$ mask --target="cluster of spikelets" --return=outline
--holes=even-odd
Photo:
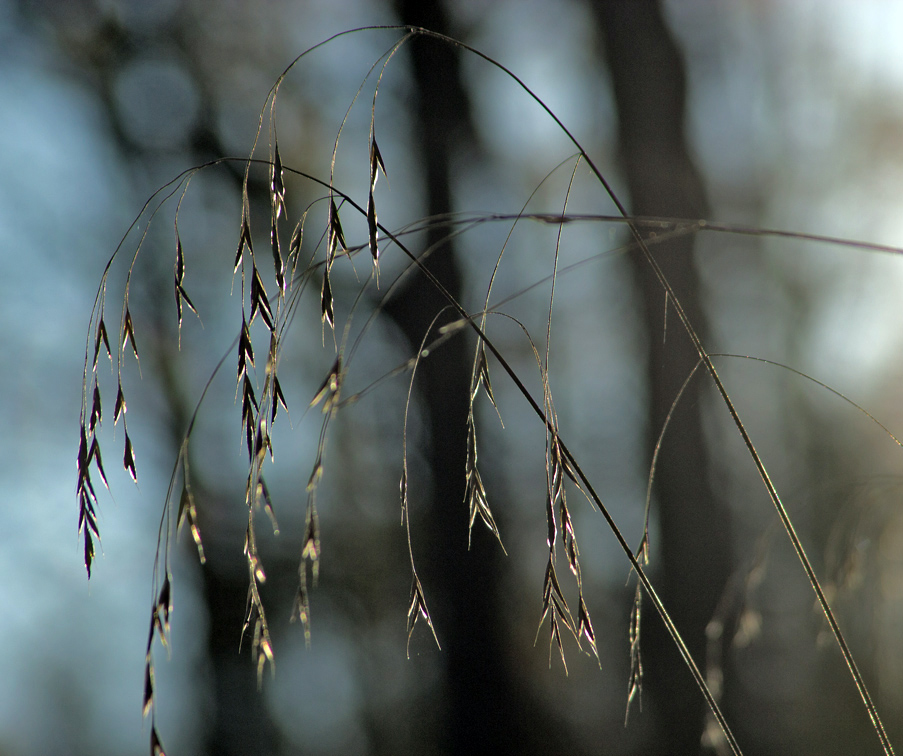
[[[259,682],[267,665],[274,666],[273,646],[260,587],[267,578],[258,548],[255,515],[262,509],[279,532],[263,468],[273,456],[271,431],[281,408],[289,412],[278,375],[282,338],[304,291],[319,282],[320,328],[331,333],[337,357],[308,407],[321,406],[323,417],[316,457],[307,482],[307,505],[298,583],[292,618],[301,622],[307,641],[310,637],[309,587],[317,581],[320,553],[317,489],[323,473],[330,424],[339,410],[357,399],[341,395],[350,357],[347,342],[357,297],[339,337],[331,275],[338,259],[370,251],[373,273],[363,286],[378,285],[380,255],[390,246],[406,257],[446,299],[454,321],[425,333],[419,352],[396,371],[412,373],[405,412],[400,490],[402,524],[406,527],[412,582],[407,619],[408,642],[418,621],[423,620],[438,641],[414,561],[409,520],[407,430],[414,379],[419,363],[440,343],[467,328],[476,335],[467,421],[465,500],[471,530],[478,518],[503,544],[479,470],[474,403],[482,390],[498,413],[490,379],[489,354],[504,371],[545,428],[546,509],[548,558],[543,584],[539,631],[548,619],[550,661],[556,647],[566,670],[563,636],[569,634],[598,658],[595,634],[584,594],[577,536],[567,497],[569,485],[603,515],[638,579],[630,623],[630,673],[627,710],[641,692],[643,667],[640,652],[641,608],[645,595],[659,614],[707,702],[724,743],[733,754],[742,753],[711,691],[645,572],[649,552],[648,529],[637,549],[632,550],[559,432],[548,373],[548,344],[551,335],[552,303],[550,297],[546,353],[543,357],[521,323],[531,347],[543,388],[542,404],[536,401],[485,331],[492,282],[502,259],[500,253],[481,313],[468,314],[423,264],[399,237],[378,222],[375,199],[378,176],[387,172],[375,136],[376,101],[384,70],[399,48],[416,35],[459,46],[502,70],[542,108],[577,149],[576,164],[586,164],[616,205],[622,217],[590,219],[624,222],[633,237],[631,248],[647,259],[666,294],[666,305],[673,308],[699,354],[699,364],[712,378],[741,434],[812,585],[886,753],[893,752],[876,711],[784,507],[707,353],[639,231],[641,220],[630,218],[599,170],[563,123],[512,72],[473,48],[423,29],[403,28],[400,39],[373,66],[364,81],[379,69],[373,92],[369,138],[369,185],[366,207],[328,181],[283,165],[276,134],[276,97],[282,81],[300,59],[330,39],[297,57],[272,87],[258,125],[257,137],[245,165],[239,238],[233,266],[233,282],[238,277],[242,311],[241,328],[233,344],[236,356],[236,397],[240,396],[242,433],[249,459],[244,501],[248,516],[244,545],[248,576],[248,595],[242,637],[250,636]],[[122,250],[122,242],[104,269],[94,306],[86,350],[77,470],[78,528],[83,541],[85,567],[90,576],[100,535],[97,520],[98,501],[92,472],[108,487],[97,432],[103,417],[98,367],[104,353],[110,359],[116,381],[113,424],[123,423],[123,468],[137,482],[135,454],[127,426],[123,374],[127,350],[139,360],[135,326],[129,304],[129,289],[142,243],[135,250],[126,276],[114,358],[106,317],[107,283],[112,264]],[[153,600],[146,651],[144,715],[151,718],[151,756],[164,753],[155,720],[153,639],[168,645],[172,606],[171,535],[187,527],[204,562],[204,552],[189,472],[188,444],[203,395],[186,431],[166,496],[153,578]],[[179,231],[179,210],[194,174],[221,161],[185,171],[150,198],[129,232],[143,222],[141,241],[164,203],[178,195],[174,219],[175,251],[173,290],[180,333],[184,307],[198,314],[185,288],[185,257]],[[305,260],[304,227],[313,202],[288,233],[285,173],[303,178],[323,188],[326,206],[324,259],[318,259],[319,243]],[[269,171],[270,243],[273,271],[264,273],[254,248],[248,187],[251,166],[263,164]],[[339,213],[351,211],[366,219],[367,239],[356,245],[348,245]],[[558,552],[562,549],[576,589],[576,613],[568,605],[558,574]],[[261,386],[252,327],[259,316],[268,338]],[[712,224],[673,222],[659,238],[716,228]],[[574,216],[519,214],[506,220],[564,224]],[[263,161],[254,157],[269,109],[269,155]],[[558,263],[557,247],[551,280],[553,295]],[[332,150],[333,169],[341,130]],[[282,240],[290,237],[284,256]]]

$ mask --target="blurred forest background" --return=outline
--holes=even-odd
[[[143,363],[125,374],[140,486],[115,468],[122,437],[103,427],[112,497],[101,495],[103,550],[87,583],[76,533],[74,486],[80,385],[91,305],[104,264],[151,192],[187,168],[225,155],[247,157],[268,90],[294,56],[333,33],[368,24],[407,23],[446,32],[489,54],[519,75],[573,131],[634,213],[788,230],[903,246],[900,200],[903,183],[903,8],[892,2],[493,0],[305,0],[0,0],[0,246],[6,259],[3,488],[0,534],[0,756],[146,753],[149,734],[141,716],[144,651],[152,603],[151,578],[161,507],[180,440],[205,383],[241,325],[238,297],[228,297],[241,213],[241,164],[227,164],[198,173],[182,205],[179,228],[186,255],[186,287],[204,323],[187,314],[179,352],[172,295],[172,204],[151,228],[134,277],[131,306]],[[469,552],[463,475],[471,335],[451,340],[424,362],[417,381],[408,449],[414,553],[442,649],[419,624],[405,653],[410,574],[398,500],[406,375],[378,385],[334,424],[319,502],[322,561],[309,650],[299,625],[289,623],[304,525],[305,485],[316,455],[320,414],[303,412],[336,357],[312,289],[290,329],[280,374],[292,421],[274,430],[276,462],[267,475],[282,533],[261,542],[278,673],[259,692],[247,645],[238,652],[247,588],[243,442],[231,362],[211,388],[194,433],[192,465],[207,564],[183,536],[175,562],[172,657],[157,646],[157,723],[169,754],[355,754],[516,752],[634,754],[717,752],[700,695],[653,611],[645,605],[643,699],[624,727],[629,667],[628,626],[634,587],[626,560],[597,512],[571,492],[587,598],[602,666],[566,638],[567,677],[543,627],[534,646],[546,560],[544,430],[494,362],[490,366],[504,429],[485,396],[477,401],[481,470],[508,555],[478,521]],[[881,752],[810,588],[728,414],[700,373],[676,410],[663,445],[654,487],[650,573],[698,661],[722,679],[723,708],[746,754]],[[811,382],[765,363],[718,357],[717,363],[830,596],[893,742],[903,743],[903,530],[900,448],[866,416]],[[653,248],[711,352],[758,356],[802,370],[855,400],[900,435],[903,262],[898,255],[787,238],[700,232]],[[561,431],[630,542],[639,545],[652,447],[696,355],[656,284],[619,224],[567,224],[553,318],[549,374]],[[472,55],[421,38],[406,44],[388,67],[377,104],[376,131],[390,181],[379,183],[380,221],[391,229],[450,210],[517,213],[538,186],[529,211],[561,213],[572,163],[541,181],[575,149],[515,83]],[[280,89],[277,124],[283,163],[327,179],[338,126],[369,67],[400,35],[394,30],[343,36],[300,62]],[[355,356],[347,391],[361,390],[408,358],[442,303],[420,277],[410,276],[385,306]],[[543,352],[556,226],[523,223],[511,239],[492,298],[524,323]],[[487,223],[451,239],[430,259],[434,271],[471,311],[478,310],[510,223]],[[366,84],[339,144],[335,184],[366,202],[371,84]],[[542,394],[532,355],[519,328],[497,317],[488,330],[537,397]],[[614,205],[581,168],[567,210],[614,216]],[[340,327],[362,279],[342,260],[334,280]],[[287,178],[291,224],[323,189]],[[405,265],[391,246],[381,258],[381,294]],[[251,209],[266,218],[267,176],[252,173]],[[367,225],[344,214],[349,243],[364,243]],[[114,313],[125,270],[115,267],[107,297]],[[411,237],[419,250],[449,235],[441,229]],[[306,229],[316,239],[326,216]]]

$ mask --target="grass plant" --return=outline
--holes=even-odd
[[[591,253],[639,255],[646,260],[661,286],[665,307],[693,344],[699,361],[685,381],[710,381],[737,430],[809,583],[885,754],[894,753],[877,709],[793,521],[717,367],[727,360],[761,360],[835,395],[874,422],[899,447],[900,441],[867,411],[820,379],[760,357],[709,352],[650,248],[672,238],[701,234],[788,238],[897,254],[893,248],[815,235],[715,223],[704,219],[632,217],[598,164],[561,120],[516,74],[477,49],[422,28],[376,27],[343,32],[300,54],[276,81],[260,114],[256,138],[247,158],[224,158],[184,171],[150,198],[103,270],[87,337],[77,474],[78,526],[89,578],[100,537],[96,478],[107,488],[108,480],[97,431],[104,418],[102,396],[114,396],[111,422],[122,425],[123,446],[115,452],[129,476],[137,482],[139,469],[127,422],[126,370],[142,356],[142,324],[130,306],[130,291],[150,224],[173,223],[174,252],[172,292],[180,338],[183,319],[198,314],[189,291],[191,250],[184,248],[179,230],[182,204],[195,175],[227,164],[241,166],[244,177],[231,274],[242,317],[233,341],[209,378],[233,368],[247,467],[243,506],[248,514],[244,546],[249,594],[242,636],[249,637],[259,680],[275,660],[272,632],[261,588],[267,577],[257,535],[261,510],[277,531],[267,473],[275,458],[272,427],[289,416],[281,364],[290,329],[318,329],[335,359],[303,413],[321,414],[318,449],[303,482],[307,503],[294,613],[308,639],[312,622],[310,592],[317,581],[321,555],[318,489],[331,460],[329,438],[334,419],[388,379],[406,375],[409,379],[399,479],[401,520],[407,535],[411,587],[406,628],[409,641],[418,623],[425,623],[439,645],[429,608],[429,591],[418,574],[409,513],[413,496],[408,465],[408,419],[420,365],[452,338],[473,340],[467,435],[466,513],[469,528],[486,527],[505,548],[480,470],[478,399],[483,394],[501,418],[492,381],[510,380],[545,433],[547,560],[541,592],[539,628],[566,669],[566,639],[569,635],[581,649],[598,657],[591,598],[585,594],[573,506],[589,506],[605,519],[637,581],[629,628],[630,675],[627,708],[641,697],[643,674],[641,627],[647,601],[660,616],[706,702],[725,747],[736,756],[743,752],[719,704],[719,689],[692,656],[650,577],[649,511],[656,460],[671,417],[662,428],[650,470],[645,529],[632,547],[570,446],[556,412],[550,368],[557,283],[581,266],[559,264],[565,226],[598,224],[623,230],[627,241],[615,249]],[[393,174],[378,146],[380,87],[405,45],[416,37],[456,47],[504,73],[513,87],[524,91],[573,145],[573,157],[558,169],[572,172],[560,207],[534,211],[529,197],[519,212],[466,214],[416,219],[397,229],[384,226],[377,215],[379,178]],[[335,135],[328,176],[319,176],[283,161],[277,130],[277,99],[286,76],[302,72],[307,55],[347,34],[395,34],[395,40],[367,72]],[[411,241],[428,229],[443,229],[447,241],[486,225],[508,227],[508,238],[520,226],[554,227],[558,232],[549,273],[529,287],[547,291],[545,333],[534,333],[505,309],[518,295],[496,299],[493,285],[502,266],[517,265],[516,253],[502,245],[490,275],[477,291],[483,304],[474,312],[448,292],[426,264],[437,248],[416,252]],[[173,589],[172,544],[180,528],[189,531],[202,563],[206,556],[188,462],[195,419],[206,409],[204,391],[185,432],[163,505],[153,575],[145,670],[144,715],[150,718],[151,754],[163,753],[156,719],[154,638],[169,644]],[[345,387],[364,339],[407,274],[418,269],[445,298],[446,306],[423,337],[420,349],[386,375],[364,376],[366,388],[349,394]],[[366,192],[359,196],[335,182],[335,166],[351,111],[370,106]],[[534,396],[525,377],[494,339],[492,324],[504,320],[522,330],[542,393]],[[616,214],[569,213],[570,188],[581,174],[596,180],[617,210]],[[268,239],[257,233],[248,184],[265,171],[269,188]],[[351,301],[337,302],[336,274],[343,265],[360,285]],[[292,193],[303,183],[318,197],[293,216]],[[299,305],[306,297],[318,300],[319,322],[304,322]],[[131,254],[122,284],[113,284],[114,263]],[[405,260],[400,275],[386,275],[384,262],[388,256]],[[101,370],[105,357],[112,363],[112,383]],[[109,306],[111,291],[122,307]],[[568,573],[559,571],[562,554]]]

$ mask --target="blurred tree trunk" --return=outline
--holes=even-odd
[[[634,214],[692,218],[706,217],[707,205],[703,183],[689,155],[684,133],[686,85],[683,61],[663,16],[658,1],[608,2],[601,0],[594,5],[618,109],[619,157],[629,191],[630,206]],[[662,597],[699,666],[705,661],[705,630],[724,589],[731,567],[730,517],[726,504],[712,495],[701,413],[705,376],[695,377],[681,404],[663,448],[656,473],[655,492],[661,536],[651,552],[661,560],[651,565]],[[703,699],[654,611],[647,610],[643,648],[646,674],[644,693],[658,715],[657,753],[686,754],[699,752],[705,711]],[[672,317],[665,341],[665,296],[647,263],[638,252],[631,256],[635,279],[643,300],[648,341],[648,378],[650,389],[650,453],[677,392],[699,358],[676,317]],[[691,236],[650,248],[704,342],[707,328],[701,304]]]
[[[460,335],[436,350],[420,365],[416,381],[428,424],[429,462],[433,491],[425,531],[415,535],[415,558],[442,648],[441,656],[445,666],[445,679],[436,749],[443,753],[525,753],[538,749],[546,739],[556,738],[556,729],[520,686],[510,667],[505,649],[499,599],[503,556],[495,537],[478,521],[474,526],[472,547],[468,552],[467,509],[465,502],[466,431],[473,352]],[[415,142],[423,168],[428,215],[451,212],[451,167],[455,148],[475,138],[456,48],[419,38],[409,44],[416,94],[412,104]],[[421,273],[414,273],[386,309],[416,351],[434,316],[448,303]],[[395,0],[401,22],[449,34],[447,11],[438,0]],[[427,266],[453,296],[460,298],[463,278],[451,243],[445,243],[429,256]],[[447,232],[442,228],[426,233],[426,247],[442,242]]]
[[[212,670],[214,707],[212,726],[208,733],[206,753],[210,756],[243,756],[249,753],[265,756],[277,753],[277,745],[281,740],[267,708],[263,693],[257,689],[256,669],[248,655],[252,639],[246,638],[239,655],[240,632],[244,622],[248,587],[247,568],[242,553],[230,543],[228,548],[217,554],[208,548],[208,562],[203,571],[204,596],[210,624],[208,643],[208,653]]]
[[[234,504],[233,492],[222,492],[210,487],[197,466],[193,466],[192,486],[199,505],[200,530],[204,535],[206,563],[200,567],[203,581],[203,599],[209,622],[207,651],[212,681],[210,721],[206,726],[206,741],[203,753],[209,756],[243,756],[250,753],[266,756],[278,753],[281,738],[267,707],[263,693],[258,690],[256,669],[250,658],[250,639],[245,637],[239,654],[242,627],[244,623],[249,580],[246,561],[241,549],[243,534],[241,518],[232,524],[229,517],[223,518],[221,510]],[[175,353],[178,338],[170,316],[168,297],[164,297],[170,281],[157,280],[154,289],[161,294],[152,301],[156,338],[147,341],[168,412],[166,419],[174,456],[179,453],[185,431],[191,420],[191,404],[182,384]],[[295,565],[273,565],[275,569],[268,571],[271,577],[281,569],[291,574]],[[179,546],[190,549],[194,559],[193,544],[190,539]]]

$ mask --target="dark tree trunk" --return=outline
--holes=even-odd
[[[256,668],[250,657],[251,638],[246,637],[239,654],[240,632],[244,622],[248,585],[246,562],[240,548],[240,538],[219,553],[208,547],[208,561],[203,570],[204,596],[210,624],[210,631],[207,647],[213,674],[213,693],[215,709],[206,747],[208,756],[244,756],[250,753],[266,756],[276,753],[280,738],[267,708],[263,693],[257,689]]]
[[[229,517],[217,519],[217,508],[233,506],[233,492],[220,493],[206,486],[202,476],[195,472],[191,482],[199,505],[200,530],[204,535],[206,562],[201,568],[203,578],[203,597],[209,623],[207,652],[212,680],[211,714],[203,753],[209,756],[242,756],[249,753],[266,756],[277,753],[280,737],[262,694],[257,688],[256,669],[248,653],[252,642],[246,637],[239,654],[241,631],[244,621],[249,580],[246,561],[241,549],[243,534],[240,520],[230,527]],[[167,418],[174,454],[178,452],[191,417],[191,406],[179,378],[172,350],[177,338],[171,323],[159,308],[153,313],[160,337],[150,342],[158,347],[151,352],[170,414]],[[180,548],[195,549],[189,538]]]
[[[443,345],[420,364],[416,384],[426,411],[433,496],[429,504],[428,529],[415,537],[414,548],[418,569],[442,646],[445,676],[437,751],[444,753],[527,753],[541,747],[542,740],[555,737],[554,728],[544,726],[548,720],[520,687],[509,667],[498,600],[503,557],[497,541],[478,520],[474,527],[472,548],[468,551],[467,510],[465,503],[466,427],[473,351],[466,340],[459,336]],[[450,169],[455,148],[473,137],[468,101],[461,79],[457,49],[422,37],[409,44],[416,92],[413,107],[416,145],[422,162],[430,216],[452,211]],[[421,273],[415,273],[386,309],[416,350],[435,315],[448,303]],[[435,0],[397,0],[396,8],[402,22],[448,34],[449,26],[444,6]],[[426,266],[455,298],[460,298],[463,278],[450,242],[431,253]],[[426,246],[441,243],[447,232],[439,228],[426,234]]]
[[[594,4],[618,108],[620,160],[629,189],[630,206],[634,214],[692,218],[706,217],[707,204],[702,180],[689,155],[684,134],[686,84],[682,58],[664,20],[658,1],[609,2],[603,1]],[[656,552],[661,562],[652,567],[664,601],[698,664],[705,660],[705,629],[721,596],[732,566],[728,507],[712,495],[701,414],[705,378],[699,374],[685,395],[657,467],[655,490],[661,533]],[[699,752],[705,711],[703,699],[656,615],[647,610],[648,622],[644,630],[645,694],[658,713],[658,753],[687,754]],[[697,354],[676,318],[671,318],[665,341],[665,295],[644,258],[638,252],[631,257],[636,283],[642,295],[649,348],[650,451],[680,386],[697,362]],[[686,237],[650,248],[704,342],[706,330],[693,254],[693,238]]]

